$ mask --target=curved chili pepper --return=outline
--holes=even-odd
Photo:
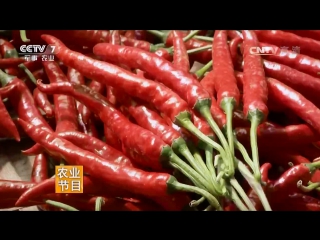
[[[180,32],[176,30],[174,30],[172,31],[173,37],[173,47],[174,51],[173,54],[173,58],[174,66],[179,70],[184,71],[189,73],[190,71],[190,67],[189,58],[185,44],[183,40],[183,34]]]
[[[273,44],[279,47],[284,46],[292,48],[293,47],[298,47],[300,51],[300,53],[318,59],[320,58],[320,41],[318,41],[308,38],[301,37],[292,33],[282,31],[278,30],[255,30],[255,32],[260,41],[263,42]]]
[[[42,110],[43,110],[47,117],[52,118],[50,117],[54,117],[54,109],[52,106],[52,105],[48,99],[47,95],[41,92],[36,88],[35,88],[33,92],[33,97],[35,101],[35,104]]]
[[[59,93],[68,95],[83,103],[93,111],[112,131],[127,149],[134,149],[136,153],[141,156],[145,156],[148,161],[138,161],[142,159],[132,159],[137,161],[137,163],[145,167],[149,167],[155,170],[162,170],[166,165],[174,164],[174,166],[180,166],[200,181],[205,185],[207,184],[204,179],[175,155],[170,147],[162,141],[162,139],[137,125],[133,124],[118,111],[108,104],[103,96],[94,92],[87,87],[82,85],[73,85],[67,82],[45,85],[39,81],[38,86],[40,90],[46,93],[53,94]],[[137,135],[141,137],[136,138]]]
[[[20,136],[18,130],[16,126],[12,120],[10,115],[7,110],[0,96],[0,117],[1,115],[0,124],[1,132],[7,137],[12,137],[17,141],[19,142],[20,140]],[[14,85],[9,88],[13,89]],[[1,96],[1,91],[0,94]]]
[[[262,47],[272,47],[276,50],[276,54],[268,55],[266,55],[263,57],[269,61],[271,61],[288,66],[296,70],[310,75],[314,77],[319,77],[320,69],[320,60],[310,57],[306,55],[300,54],[296,52],[288,50],[284,48],[279,48],[276,46],[270,44],[264,43],[260,43],[261,48]]]
[[[225,112],[227,120],[226,127],[228,139],[229,146],[231,150],[232,155],[234,155],[234,143],[232,123],[232,118],[234,109],[238,106],[240,98],[240,93],[238,88],[236,79],[234,75],[233,63],[230,54],[229,47],[227,41],[227,30],[216,30],[214,36],[212,47],[212,54],[214,81],[214,86],[217,93],[217,102],[221,109]],[[235,168],[233,159],[230,159],[229,167],[233,169]]]
[[[257,142],[257,134],[256,134],[258,125],[266,119],[268,115],[267,101],[268,99],[268,89],[264,71],[260,55],[254,55],[250,53],[251,47],[256,47],[259,43],[257,38],[254,32],[247,30],[242,31],[244,40],[243,41],[244,52],[243,55],[244,62],[243,81],[243,88],[244,96],[243,94],[244,112],[245,116],[251,121],[250,138],[254,170],[255,179],[260,180],[260,170],[258,149]]]
[[[78,130],[77,112],[76,111],[75,102],[73,98],[68,96],[55,94],[54,97],[54,105],[55,109],[54,110],[56,122],[56,131],[59,132],[70,131],[74,131]],[[51,83],[64,82],[69,82],[67,77],[64,74],[56,62],[44,61],[43,65],[47,75]]]
[[[92,59],[81,54],[72,51],[66,48],[61,41],[51,36],[45,35],[43,37],[47,43],[55,44],[57,50],[57,55],[61,61],[70,67],[74,67],[88,77],[105,84],[111,86],[121,89],[128,94],[142,99],[148,102],[152,102],[155,107],[161,112],[170,117],[173,122],[178,122],[199,138],[213,147],[224,153],[223,149],[210,139],[203,135],[200,131],[195,128],[190,120],[190,115],[187,107],[187,103],[182,100],[179,96],[172,91],[161,84],[138,77],[134,74],[118,67],[107,63]],[[202,109],[206,109],[208,107],[210,100],[203,98],[203,97],[209,94],[204,90],[197,91],[201,88],[196,87],[196,90],[190,87],[189,88],[192,92],[191,97],[192,101],[196,103],[196,95],[202,93],[198,106]],[[188,75],[186,82],[195,81]],[[115,48],[122,48],[122,46],[110,45]],[[212,119],[209,111],[203,111],[209,113],[207,118]],[[216,130],[221,132],[217,125]],[[178,87],[179,83],[174,84]],[[134,49],[136,48],[124,47],[127,48]],[[224,138],[222,132],[220,135]],[[170,80],[176,81],[175,78]],[[182,80],[178,77],[179,82]],[[183,78],[184,82],[187,78]],[[152,54],[153,57],[157,55]],[[158,58],[162,61],[164,59]],[[154,57],[153,60],[157,60]]]
[[[222,144],[224,149],[212,142],[212,140],[203,135],[193,126],[191,126],[191,122],[184,114],[183,118],[180,113],[175,116],[175,121],[178,125],[182,126],[195,135],[201,140],[225,155],[224,152],[227,154],[224,160],[233,158],[227,142],[223,134],[213,119],[210,112],[211,98],[208,93],[192,75],[176,69],[172,63],[161,58],[154,54],[136,48],[106,44],[97,44],[94,48],[94,53],[105,57],[126,65],[133,68],[141,69],[151,75],[156,79],[179,94],[182,99],[186,100],[190,108],[193,108],[203,116],[212,128]],[[229,174],[232,175],[233,171],[231,168]],[[138,56],[139,61],[136,60]]]
[[[35,125],[48,130],[52,131],[51,127],[45,120],[35,105],[33,97],[28,88],[24,82],[18,78],[8,75],[1,70],[0,71],[0,81],[3,86],[14,86],[8,97],[9,101],[15,110],[19,117],[27,122],[33,123]]]
[[[277,63],[265,60],[263,61],[265,72],[269,77],[277,79],[305,96],[308,99],[315,103],[316,105],[320,106],[319,96],[320,92],[320,83],[319,79],[306,74],[288,66]]]
[[[128,191],[150,197],[165,196],[169,195],[170,191],[182,190],[187,191],[196,191],[207,197],[211,204],[219,210],[221,210],[221,206],[208,194],[204,191],[195,187],[193,187],[179,183],[177,181],[174,177],[168,174],[160,173],[148,173],[135,168],[123,167],[119,168],[117,164],[109,162],[102,161],[101,157],[84,150],[61,138],[55,133],[50,133],[25,122],[24,120],[18,119],[19,124],[23,127],[24,131],[35,141],[41,144],[49,152],[54,155],[62,157],[71,165],[80,165],[84,166],[84,170],[89,174],[100,180],[105,185],[112,185]],[[19,205],[19,199],[16,204]]]
[[[48,179],[48,163],[46,154],[40,154],[35,157],[32,170],[31,179],[34,182],[38,183]]]

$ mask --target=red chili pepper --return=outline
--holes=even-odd
[[[263,62],[265,71],[268,76],[277,79],[305,96],[308,99],[316,104],[316,105],[320,106],[319,96],[320,92],[320,83],[319,79],[306,74],[288,66],[265,60]]]
[[[0,114],[1,118],[0,123],[1,132],[7,137],[13,137],[16,141],[20,142],[20,138],[18,130],[16,126],[12,120],[10,115],[7,110],[1,98],[0,99]],[[10,86],[11,89],[13,89],[13,86]],[[1,91],[0,94],[1,96]]]
[[[230,54],[229,47],[227,41],[227,30],[216,30],[214,36],[212,47],[212,54],[214,82],[214,86],[217,93],[217,102],[221,109],[225,112],[227,120],[226,127],[229,145],[229,146],[233,155],[234,153],[234,143],[232,123],[232,118],[234,109],[238,106],[240,99],[240,93],[238,88],[236,79],[234,75],[233,63]],[[230,160],[230,164],[233,164],[234,160]],[[231,167],[234,168],[234,166]]]
[[[320,211],[320,201],[317,199],[304,194],[298,193],[293,193],[295,194],[290,194],[284,201],[284,202],[277,204],[274,209],[276,211]]]
[[[289,145],[298,146],[304,144],[308,144],[316,141],[319,137],[312,128],[305,124],[291,125],[283,127],[275,125],[269,122],[265,122],[258,127],[257,132],[258,142],[262,145],[268,145],[268,143],[273,144],[279,144],[282,146],[291,146]],[[240,127],[235,129],[236,135],[240,142],[247,142],[249,139],[249,135],[250,129],[245,127]]]
[[[239,55],[239,45],[242,44],[243,40],[242,35],[241,37],[237,37],[232,39],[229,44],[230,49],[230,53],[235,70],[236,69],[240,69],[242,68],[241,63],[242,65],[242,56]]]
[[[288,50],[284,48],[279,48],[276,46],[270,44],[264,43],[260,43],[261,48],[262,47],[271,47],[275,49],[276,49],[276,54],[266,55],[263,57],[269,61],[271,61],[288,66],[296,70],[310,75],[317,78],[319,77],[320,69],[320,61],[317,59],[304,55],[298,53],[293,51]]]
[[[320,31],[318,30],[283,30],[283,31],[292,33],[305,38],[310,38],[315,40],[320,41]]]
[[[233,114],[233,124],[234,128],[244,127],[248,127],[250,128],[250,122],[248,122],[244,115],[245,114],[241,111],[234,111]],[[250,129],[248,130],[250,131]]]
[[[156,51],[157,48],[153,48],[155,47],[150,43],[146,41],[133,39],[134,38],[127,38],[123,36],[121,36],[121,42],[123,45],[138,48],[144,50],[149,52],[149,51],[153,52]]]
[[[5,59],[0,59],[0,68],[3,69],[8,68],[12,68],[16,67],[20,64],[25,62],[25,60],[20,58],[7,58]]]
[[[136,38],[135,30],[127,30],[124,36],[127,38],[137,39]]]
[[[45,154],[40,154],[36,156],[34,160],[32,172],[31,176],[31,180],[34,182],[38,183],[48,179],[48,164],[47,155]]]
[[[260,173],[259,158],[257,142],[257,134],[256,134],[258,125],[266,119],[268,115],[267,101],[268,99],[268,89],[264,71],[260,55],[254,55],[250,53],[251,48],[258,46],[259,42],[254,32],[249,30],[242,31],[244,40],[243,41],[244,52],[243,55],[244,62],[243,81],[243,88],[244,96],[243,94],[244,112],[245,116],[251,121],[250,140],[252,153],[252,157],[254,168],[254,174],[256,179],[260,179]]]
[[[317,158],[320,157],[320,150],[313,145],[312,144],[308,144],[310,145],[304,146],[300,149],[299,148],[299,152],[302,153],[300,154],[307,158],[312,160]]]
[[[76,111],[75,102],[73,98],[68,96],[55,94],[54,97],[54,102],[55,110],[54,108],[56,123],[56,132],[73,131],[77,131],[78,129],[77,113]],[[64,74],[59,67],[59,65],[55,62],[43,61],[43,65],[47,75],[51,83],[69,82],[67,77]]]
[[[36,61],[28,61],[23,63],[24,66],[31,72],[35,75],[34,73],[36,72],[40,72],[42,71],[44,73],[44,71],[42,69],[42,58],[40,57],[38,57]],[[24,70],[23,69],[19,69],[19,73],[18,73],[17,77],[22,78],[26,76],[26,74]]]
[[[236,38],[243,38],[241,32],[240,32],[236,30],[228,30],[227,33],[228,37],[232,40]]]
[[[282,31],[278,30],[255,30],[255,32],[260,41],[263,42],[273,44],[279,47],[283,46],[286,47],[293,48],[297,47],[301,54],[307,55],[314,58],[319,59],[320,57],[320,42],[312,39],[308,38],[301,37],[292,33]]]
[[[172,54],[170,54],[170,53],[167,49],[161,48],[159,49],[157,49],[154,53],[158,56],[168,61],[172,61]]]
[[[77,147],[71,143],[61,138],[55,133],[50,133],[25,122],[19,118],[18,122],[32,139],[42,145],[52,154],[63,157],[70,165],[83,165],[86,172],[96,178],[100,180],[102,184],[114,186],[124,190],[143,195],[153,197],[170,195],[168,191],[169,190],[173,191],[180,190],[183,186],[185,191],[197,189],[197,188],[179,183],[177,181],[174,177],[168,174],[160,173],[149,173],[134,168],[124,167],[119,168],[118,165],[110,162],[103,162],[101,158],[96,155]],[[16,204],[17,206],[21,201],[21,197]],[[215,206],[221,210],[221,206]]]
[[[105,123],[104,128],[104,134],[106,143],[116,149],[120,151],[122,151],[122,144],[120,140],[118,139],[117,135],[115,135],[109,127]]]
[[[0,81],[3,86],[12,86],[13,89],[10,92],[8,97],[9,101],[20,118],[35,125],[48,130],[52,131],[51,127],[45,120],[36,106],[32,95],[28,88],[24,82],[18,78],[11,76],[7,75],[7,74],[0,70]],[[3,91],[3,87],[0,91]]]
[[[188,73],[190,72],[190,67],[189,58],[185,44],[183,40],[183,35],[180,31],[174,30],[173,32],[172,30],[173,38],[173,50],[174,48],[173,58],[174,66],[179,70],[184,71]]]
[[[117,101],[115,95],[114,97],[113,91],[114,91],[112,87],[108,87],[107,85],[106,90],[106,97],[109,103],[110,102],[112,104],[116,106],[117,105]]]
[[[55,44],[57,50],[57,55],[61,61],[70,67],[74,67],[86,76],[107,85],[121,89],[128,94],[142,99],[153,104],[160,112],[165,114],[170,117],[173,122],[180,122],[183,126],[196,135],[202,140],[206,142],[218,150],[224,152],[224,150],[210,139],[203,135],[194,127],[189,119],[188,109],[186,103],[177,95],[172,91],[164,86],[153,81],[149,81],[138,77],[134,74],[118,67],[107,63],[92,59],[81,54],[72,51],[66,48],[61,41],[51,36],[45,35],[43,37],[47,43]],[[209,100],[205,97],[209,94],[205,90],[196,86],[194,87],[190,86],[187,88],[189,92],[186,97],[192,102],[197,103],[196,107],[208,115],[204,116],[211,121],[211,125],[215,124],[212,119],[209,110]],[[197,82],[189,75],[185,76],[177,81],[177,76],[174,75],[175,71],[171,67],[165,70],[172,75],[170,79],[174,82],[176,87],[181,86],[179,83],[182,79],[185,86],[190,85],[186,83]],[[160,58],[156,58],[154,54],[145,52],[145,54],[151,54],[153,61],[157,60],[164,61]],[[107,44],[115,49],[120,48],[123,46],[112,45]],[[167,79],[164,78],[166,74],[162,74],[162,79]],[[215,126],[217,131],[220,131],[217,125]],[[149,61],[146,61],[148,65],[150,65]],[[127,48],[134,49],[136,48],[124,47]],[[172,63],[168,62],[166,65]]]
[[[7,199],[19,197],[27,190],[37,185],[33,182],[20,181],[6,180],[0,180],[0,198],[3,199]]]
[[[221,131],[213,119],[210,112],[211,102],[211,98],[209,94],[191,74],[178,70],[170,62],[163,59],[154,54],[136,48],[106,44],[97,44],[94,48],[94,52],[96,55],[100,55],[107,59],[110,59],[119,63],[124,64],[130,67],[140,69],[148,73],[160,82],[173,90],[179,94],[181,98],[187,101],[188,105],[203,116],[212,128],[222,144],[226,152],[226,158],[230,160],[232,155],[227,142]],[[180,120],[178,114],[173,119],[172,117],[173,122],[177,122],[204,142],[206,143],[220,152],[225,152],[222,148],[211,141],[211,139],[207,138],[194,128],[188,118],[184,117],[183,121]],[[230,169],[230,175],[232,175],[233,169]],[[159,106],[155,104],[156,107]]]
[[[19,58],[19,55],[14,46],[8,41],[0,38],[0,53],[3,57],[4,58]],[[9,68],[4,71],[11,75],[16,76],[18,75],[18,70],[14,68]]]
[[[47,117],[52,118],[50,117],[54,117],[54,109],[52,106],[52,105],[48,99],[47,95],[41,92],[36,88],[35,88],[33,92],[33,97],[36,105],[45,113]]]

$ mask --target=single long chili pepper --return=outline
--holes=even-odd
[[[20,140],[20,136],[18,130],[16,126],[12,120],[10,115],[7,110],[1,98],[0,99],[0,114],[1,118],[0,122],[0,126],[2,133],[3,133],[8,137],[12,137],[17,141],[19,142]]]
[[[288,50],[284,48],[280,48],[276,46],[270,44],[264,43],[260,43],[261,48],[262,47],[272,47],[276,50],[276,54],[268,55],[266,55],[263,57],[269,61],[271,61],[288,66],[296,70],[310,75],[316,78],[319,77],[320,69],[320,60],[310,57],[306,55],[300,54],[297,52]]]
[[[174,66],[178,69],[182,71],[188,72],[190,71],[190,67],[189,58],[185,44],[183,40],[183,34],[180,32],[175,30],[172,32],[173,36],[173,46],[174,50],[173,57]]]
[[[259,42],[254,32],[249,30],[242,31],[244,40],[243,41],[244,52],[243,55],[244,62],[243,81],[243,88],[244,96],[243,94],[244,112],[245,116],[251,121],[250,138],[254,171],[255,178],[260,182],[260,170],[258,149],[257,142],[257,126],[261,123],[267,118],[268,114],[267,99],[268,101],[268,89],[264,71],[260,55],[254,55],[250,53],[251,47],[257,47]]]
[[[8,68],[12,68],[16,67],[20,64],[25,62],[25,60],[21,58],[7,58],[5,59],[0,59],[0,68],[3,69]]]
[[[18,78],[9,75],[0,70],[0,81],[2,86],[14,86],[8,98],[11,104],[20,118],[35,125],[48,130],[52,131],[50,126],[43,117],[38,109],[34,103],[33,97],[28,88],[24,82]]]
[[[69,164],[76,165],[82,165],[87,173],[102,181],[104,184],[116,186],[122,189],[135,193],[151,197],[164,196],[168,195],[170,191],[190,191],[195,192],[206,197],[210,204],[218,210],[222,209],[218,201],[211,195],[207,192],[199,188],[186,185],[180,183],[172,176],[168,174],[154,173],[148,173],[134,168],[124,167],[118,168],[118,165],[110,162],[102,161],[101,157],[84,150],[61,138],[56,133],[50,133],[25,122],[19,118],[18,121],[28,135],[35,141],[39,143],[51,153],[57,156],[62,156]]]
[[[103,96],[82,85],[73,85],[68,82],[63,82],[45,85],[38,81],[38,86],[40,90],[46,93],[53,94],[59,93],[68,95],[83,103],[100,118],[112,131],[127,149],[133,149],[141,156],[145,156],[147,161],[137,161],[142,159],[135,159],[137,164],[157,170],[161,170],[165,166],[170,165],[186,171],[197,183],[202,182],[201,184],[207,185],[208,184],[205,179],[174,154],[171,148],[158,137],[150,132],[134,124],[133,124],[118,111],[108,104]],[[137,135],[141,137],[137,139],[135,136]],[[148,141],[151,145],[147,145]]]
[[[227,121],[226,125],[226,129],[228,140],[229,145],[233,158],[234,152],[234,142],[233,135],[232,122],[233,110],[238,106],[240,98],[240,93],[237,86],[237,82],[234,73],[232,60],[230,54],[229,47],[227,41],[227,30],[216,30],[215,33],[212,45],[212,55],[214,78],[214,86],[217,93],[217,102],[221,109],[225,112]],[[231,158],[228,164],[229,164],[229,168],[234,169],[234,162]]]
[[[43,110],[47,117],[52,118],[50,117],[54,117],[54,109],[52,106],[52,105],[48,99],[47,95],[41,92],[36,88],[35,88],[33,92],[33,97],[35,101],[35,104],[42,110]]]
[[[198,130],[194,126],[190,120],[191,115],[188,111],[187,104],[175,93],[161,84],[155,82],[140,78],[135,75],[116,66],[103,62],[95,60],[70,50],[65,47],[62,42],[52,36],[44,35],[43,37],[47,43],[54,44],[59,51],[56,53],[60,60],[70,67],[74,67],[88,77],[105,84],[111,86],[121,89],[128,94],[142,99],[148,102],[152,102],[155,107],[161,112],[167,115],[174,122],[184,127],[217,150],[223,155],[224,151],[220,145],[218,145],[210,139],[205,136]],[[197,106],[205,106],[200,109],[206,109],[209,103],[208,99],[202,99]],[[196,96],[199,92],[194,90],[190,95],[196,104]],[[224,137],[217,125],[215,130],[220,131],[220,136]],[[212,119],[209,111],[207,118]],[[189,76],[187,83],[188,82],[193,81]],[[109,45],[113,47],[120,47],[122,46]],[[202,94],[207,95],[204,89]],[[201,110],[206,114],[207,110]],[[215,125],[214,120],[212,124]],[[179,85],[177,82],[176,86]]]
[[[73,131],[78,131],[78,125],[76,108],[74,98],[67,96],[58,94],[54,94],[54,108],[56,123],[56,132]],[[44,61],[43,65],[47,75],[51,83],[62,82],[69,82],[68,79],[61,70],[59,66],[56,62]]]
[[[181,98],[187,101],[188,105],[193,109],[198,112],[204,117],[216,134],[223,146],[224,150],[215,144],[210,140],[204,136],[192,126],[190,121],[185,116],[182,118],[178,115],[175,116],[175,121],[178,125],[182,126],[195,135],[200,139],[220,152],[226,161],[231,161],[225,159],[232,159],[232,155],[226,140],[218,126],[213,119],[210,112],[211,98],[207,91],[203,89],[199,82],[194,79],[191,74],[178,70],[169,62],[159,57],[152,53],[146,52],[142,50],[129,47],[111,45],[109,44],[97,44],[94,48],[94,54],[101,55],[106,58],[116,60],[120,63],[127,65],[133,68],[142,69],[162,83],[178,93]],[[232,175],[235,169],[230,169],[228,174]],[[139,61],[136,61],[138,56]]]
[[[307,55],[314,58],[319,59],[320,57],[320,41],[313,40],[313,39],[301,37],[292,33],[282,31],[278,30],[255,30],[255,32],[259,40],[259,41],[267,43],[273,44],[279,47],[283,46],[287,46],[291,48],[293,48],[297,47],[301,54]]]
[[[320,41],[320,31],[318,30],[282,30],[285,32],[289,32],[302,37],[306,38],[310,38],[315,40]]]
[[[35,186],[37,184],[33,182],[20,181],[6,180],[2,180],[1,178],[0,183],[0,198],[3,199],[15,198],[20,196],[27,190]]]
[[[201,162],[196,161],[189,150],[185,140],[181,137],[179,133],[166,124],[165,120],[155,112],[142,105],[137,104],[134,100],[120,92],[117,95],[117,91],[115,91],[117,99],[127,108],[129,113],[135,120],[138,125],[152,132],[156,135],[160,137],[164,142],[171,146],[173,150],[185,157],[189,163],[198,173],[202,175],[206,178],[206,174],[208,174],[208,179],[210,179],[210,174],[204,164],[201,165]],[[209,127],[210,131],[212,129]]]
[[[277,63],[264,60],[263,62],[266,75],[276,79],[287,85],[302,94],[308,99],[313,102],[317,105],[320,106],[319,96],[320,92],[320,83],[319,79],[290,67],[282,64]]]
[[[31,179],[34,182],[38,183],[43,181],[46,179],[48,179],[48,166],[47,155],[45,154],[40,154],[35,157],[32,170]]]

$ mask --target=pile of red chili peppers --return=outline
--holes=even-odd
[[[46,210],[61,211],[320,211],[320,99],[320,30],[190,30],[186,31],[170,30],[13,30],[10,39],[0,36],[0,138],[10,138],[20,141],[24,136],[34,140],[34,145],[22,153],[35,156],[30,182],[0,179],[0,208],[24,207],[37,205]],[[82,165],[84,170],[83,193],[78,194],[55,193],[55,175],[53,167],[60,165]],[[40,55],[29,62],[18,53],[22,44],[33,45],[42,44],[54,46],[54,59],[45,61]],[[193,68],[200,63],[201,67]]]

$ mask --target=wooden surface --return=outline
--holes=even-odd
[[[19,143],[12,140],[0,140],[0,179],[13,180],[30,181],[32,168],[34,157],[29,157],[22,154],[21,151],[28,148],[32,146],[33,143],[28,139],[24,139]],[[27,208],[20,208],[0,209],[0,211],[11,211],[15,210],[24,211],[38,211],[38,207],[29,207]]]

